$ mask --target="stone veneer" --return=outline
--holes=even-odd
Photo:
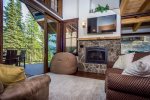
[[[78,57],[78,70],[81,71],[89,72],[98,73],[105,74],[105,72],[107,68],[107,64],[101,64],[85,63],[86,46],[87,47],[91,47],[98,46],[103,48],[107,48],[108,50],[108,62],[115,62],[120,54],[121,54],[121,43],[120,39],[115,39],[115,40],[113,39],[107,40],[103,39],[105,40],[79,40]]]

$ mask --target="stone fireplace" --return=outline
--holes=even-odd
[[[86,47],[86,63],[90,63],[103,64],[107,64],[107,56],[108,58],[107,53],[107,48],[93,47]]]
[[[121,53],[121,41],[119,37],[115,37],[115,38],[85,38],[87,39],[82,38],[81,40],[81,37],[78,41],[78,70],[81,71],[87,72],[98,73],[105,74],[105,72],[107,68],[107,63],[110,62],[115,62]]]

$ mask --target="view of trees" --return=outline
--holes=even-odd
[[[150,36],[136,36],[138,37],[134,36],[132,37],[124,37],[121,42],[121,53],[124,54],[130,53],[133,52],[149,52],[150,50]]]
[[[19,49],[26,49],[27,58],[27,62],[30,63],[37,61],[42,61],[43,57],[43,48],[44,42],[43,44],[44,38],[43,31],[40,27],[39,25],[30,13],[25,16],[24,20],[23,21],[22,9],[22,5],[20,1],[21,0],[9,0],[7,4],[4,8],[4,28],[3,26],[4,34],[4,40],[3,38],[4,45],[3,43],[4,48]]]

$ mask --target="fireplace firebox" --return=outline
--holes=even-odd
[[[95,47],[87,47],[86,50],[86,63],[92,63],[103,64],[107,64],[107,57],[108,59],[107,55],[108,57],[108,52],[107,48]]]

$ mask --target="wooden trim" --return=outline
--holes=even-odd
[[[122,16],[124,12],[127,5],[129,1],[130,0],[122,0],[121,3],[120,8],[120,12]]]
[[[57,53],[60,52],[64,51],[62,49],[62,40],[63,42],[62,38],[63,40],[62,33],[62,22],[57,22],[57,31],[56,29],[57,33]]]
[[[0,0],[0,63],[4,62],[3,61],[3,0]]]
[[[121,20],[121,24],[131,24],[143,22],[149,22],[150,20],[150,16],[144,16],[146,17],[133,18],[123,19]]]
[[[23,2],[27,5],[32,7],[33,8],[34,8],[43,13],[47,13],[47,15],[49,15],[53,17],[53,18],[59,20],[57,21],[62,21],[62,16],[60,16],[54,12],[42,3],[40,3],[40,2],[36,0],[37,1],[29,0],[20,0]],[[56,14],[56,15],[55,16],[55,14]]]
[[[121,39],[121,37],[119,36],[115,36],[117,37],[96,37],[84,38],[78,38],[79,41],[83,41],[94,40],[112,40]]]
[[[45,18],[44,19],[44,73],[47,73],[49,71],[48,68],[48,25],[47,20],[48,22],[47,14],[44,14]]]
[[[60,27],[60,23],[58,21],[57,26],[57,53],[60,52],[61,52],[61,38]]]
[[[60,26],[60,28],[61,38],[60,36],[61,40],[61,52],[65,51],[64,50],[64,33],[63,35],[64,29],[63,31],[64,28],[64,24],[62,20],[60,23],[61,28]]]

